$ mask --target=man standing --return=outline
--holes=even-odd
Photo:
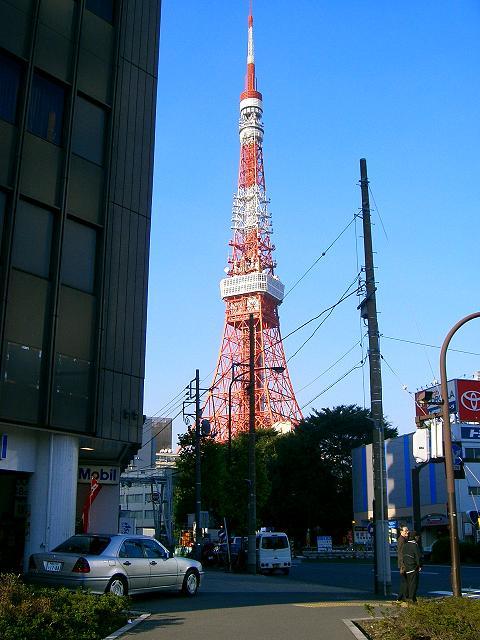
[[[409,538],[405,544],[403,545],[402,556],[405,572],[407,587],[405,594],[407,599],[414,603],[417,601],[416,596],[418,585],[419,573],[421,570],[421,554],[419,545],[416,539],[417,535],[415,531],[412,531]]]
[[[403,557],[404,546],[408,539],[409,533],[409,529],[405,524],[401,524],[400,527],[399,534],[397,542],[397,552],[398,566],[400,574],[400,583],[398,596],[397,600],[402,601],[406,599],[408,594],[407,587],[407,579]]]

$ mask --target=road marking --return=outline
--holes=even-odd
[[[355,607],[363,607],[367,604],[370,606],[378,606],[393,605],[393,602],[384,601],[380,602],[370,601],[334,601],[330,602],[326,601],[320,601],[322,602],[298,603],[293,603],[292,607],[293,606],[309,608],[313,608],[346,607],[350,606]]]
[[[462,588],[462,596],[472,599],[480,599],[480,589],[476,589]],[[453,595],[453,591],[433,591],[428,593],[432,595],[452,597]]]

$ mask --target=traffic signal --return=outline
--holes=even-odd
[[[416,399],[417,403],[423,405],[430,404],[433,398],[433,391],[425,390],[418,392]]]

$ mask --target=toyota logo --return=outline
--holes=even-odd
[[[480,391],[468,390],[463,393],[461,397],[461,403],[467,410],[475,412],[480,410]]]

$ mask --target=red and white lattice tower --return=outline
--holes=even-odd
[[[280,332],[278,309],[284,294],[284,286],[275,274],[274,246],[271,242],[272,227],[266,194],[262,147],[264,130],[262,120],[262,95],[256,88],[253,35],[253,19],[251,9],[248,21],[248,45],[246,86],[240,97],[240,161],[237,193],[234,197],[232,221],[233,238],[229,243],[231,248],[227,275],[220,283],[221,295],[226,304],[225,328],[215,375],[202,415],[209,419],[219,440],[227,441],[229,433],[229,414],[231,418],[231,435],[248,430],[249,422],[249,359],[250,347],[249,316],[254,315],[255,359],[255,428],[272,428],[283,431],[289,430],[301,420],[302,414],[296,400],[289,376]]]

